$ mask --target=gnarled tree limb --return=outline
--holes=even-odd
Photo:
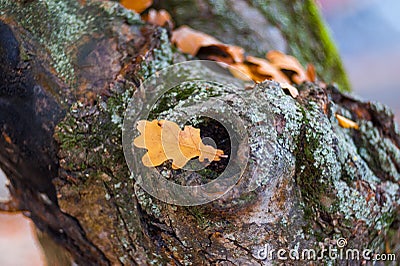
[[[202,206],[185,207],[166,204],[150,196],[132,180],[124,159],[121,141],[122,118],[129,99],[141,82],[160,69],[185,59],[183,55],[171,48],[166,29],[145,24],[137,14],[127,11],[116,3],[93,1],[3,1],[1,2],[0,75],[2,81],[0,89],[0,165],[10,180],[13,203],[33,220],[38,228],[68,250],[77,263],[102,265],[115,264],[239,264],[261,264],[269,262],[257,257],[257,252],[267,244],[274,248],[318,247],[327,238],[345,237],[350,248],[371,248],[381,252],[385,234],[396,217],[399,204],[400,156],[399,128],[394,124],[392,112],[380,104],[362,102],[338,91],[335,87],[322,88],[307,82],[299,87],[300,96],[295,99],[285,93],[276,82],[266,81],[249,90],[233,91],[211,86],[217,93],[204,99],[214,98],[230,106],[246,124],[250,142],[250,163],[238,186],[218,200]],[[182,94],[169,96],[172,102],[187,102],[189,94],[207,95],[203,87],[190,82],[182,87]],[[301,37],[302,31],[282,24],[283,38],[292,49]],[[356,121],[361,129],[343,129],[338,124],[334,113],[339,113]],[[319,37],[312,34],[296,53],[320,47]],[[320,67],[320,76],[334,82],[338,72]],[[241,191],[252,178],[262,181],[257,189],[249,192]],[[240,1],[265,14],[268,5],[260,7],[257,1]],[[296,0],[291,14],[301,11],[310,4]],[[252,100],[252,108],[244,110],[240,104],[243,98]],[[205,69],[183,68],[181,74],[191,74]],[[249,43],[237,43],[256,53],[261,53]],[[271,146],[274,152],[268,168],[265,163]],[[275,43],[265,35],[256,38],[259,42]],[[317,57],[314,63],[322,65],[331,58]],[[220,37],[224,41],[238,41],[228,34]],[[224,1],[219,1],[237,13],[242,12]],[[280,10],[273,23],[286,15]],[[193,181],[201,183],[201,176],[195,174]],[[279,1],[271,1],[271,7],[280,6]],[[210,126],[212,134],[216,135],[217,127]],[[223,25],[217,21],[216,31]],[[174,172],[173,177],[179,180],[180,176]],[[179,12],[173,15],[180,21]],[[175,106],[167,105],[164,111]]]

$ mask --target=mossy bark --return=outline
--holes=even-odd
[[[139,84],[158,70],[186,59],[170,43],[167,30],[145,24],[138,15],[122,8],[117,3],[94,1],[8,1],[2,0],[0,30],[7,38],[0,37],[0,58],[5,62],[0,67],[0,76],[5,78],[0,90],[0,107],[2,135],[0,139],[0,165],[10,179],[13,199],[9,204],[2,203],[3,209],[23,210],[39,228],[67,250],[78,264],[139,264],[175,264],[182,265],[221,264],[254,265],[272,263],[257,257],[257,252],[267,244],[273,248],[321,248],[326,239],[346,238],[350,248],[370,248],[382,253],[386,233],[396,219],[400,198],[400,133],[390,110],[377,103],[366,103],[340,92],[333,86],[322,88],[310,83],[299,86],[300,96],[293,100],[276,82],[266,81],[253,87],[235,91],[210,84],[206,89],[191,81],[182,86],[178,93],[163,96],[169,100],[152,114],[154,118],[160,118],[179,103],[190,103],[190,96],[196,95],[205,99],[216,99],[229,105],[246,125],[250,146],[250,162],[238,186],[216,201],[196,207],[184,207],[167,204],[150,196],[133,180],[124,159],[121,137],[122,119],[129,100]],[[284,23],[280,25],[280,40],[285,41],[285,47],[301,47],[294,53],[302,59],[323,66],[338,58],[325,53],[323,57],[301,57],[302,50],[309,51],[319,44],[319,36],[302,37],[315,23],[315,11],[309,2],[296,1],[290,14],[300,14],[305,22],[303,31]],[[319,67],[320,76],[332,81],[342,82],[343,70]],[[334,114],[339,113],[356,121],[360,130],[341,128]],[[237,30],[232,23],[226,23],[226,34],[217,35],[224,41],[235,42],[228,37]],[[215,171],[209,170],[193,177],[197,183],[212,178]],[[182,75],[194,75],[204,68],[181,68]],[[288,15],[278,7],[273,26]],[[246,1],[263,14],[268,6]],[[239,41],[251,54],[264,52]],[[246,187],[256,181],[259,188],[246,192]],[[246,99],[253,104],[244,110],[242,99]],[[271,6],[281,6],[281,1],[271,1]],[[215,30],[224,25],[217,20]],[[213,11],[219,12],[218,6],[210,6]],[[179,24],[180,15],[174,13]],[[179,175],[172,174],[179,182]]]

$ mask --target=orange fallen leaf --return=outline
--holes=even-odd
[[[215,38],[209,35],[199,31],[193,29],[187,26],[181,26],[174,31],[172,35],[172,41],[182,52],[190,54],[193,56],[197,56],[201,48],[208,59],[212,59],[217,61],[221,61],[229,63],[238,62],[242,62],[244,58],[244,49],[240,47],[231,45],[224,44]]]
[[[144,16],[144,20],[145,20],[150,23],[155,25],[162,26],[168,25],[172,30],[173,26],[173,22],[172,19],[170,15],[166,10],[162,9],[160,10],[150,9],[147,15]]]
[[[219,49],[223,52],[226,53],[227,57],[231,57],[233,62],[243,62],[244,56],[244,50],[242,47],[231,45],[229,45],[221,43],[222,44],[218,44],[214,45],[215,47]]]
[[[254,76],[259,76],[260,80],[258,81],[263,81],[266,79],[272,79],[279,82],[284,82],[286,83],[290,81],[278,70],[271,64],[266,60],[264,59],[251,56],[247,56],[246,58],[246,62],[251,64],[254,66],[253,71]]]
[[[151,0],[121,0],[120,2],[121,6],[122,4],[125,8],[133,10],[138,13],[140,13],[147,9],[150,5],[151,6],[153,1]]]
[[[253,75],[252,71],[248,65],[244,63],[233,63],[235,64],[230,64],[231,67],[228,68],[231,74],[235,77],[242,80],[246,81],[250,81],[252,80],[256,82],[259,82]]]
[[[233,68],[229,69],[233,76],[240,79],[247,81],[252,80],[256,82],[261,82],[265,80],[270,79],[277,81],[281,83],[286,83],[290,82],[284,75],[267,61],[267,60],[250,56],[246,56],[246,60],[242,63],[238,63],[230,64]]]
[[[291,96],[294,98],[298,97],[299,93],[297,89],[293,86],[287,83],[280,83],[281,88],[284,89],[288,90]]]
[[[268,79],[274,80],[280,83],[286,83],[289,85],[284,85],[284,89],[288,89],[293,97],[297,97],[298,93],[296,88],[288,86],[292,83],[300,84],[307,80],[312,81],[316,81],[315,69],[313,65],[309,64],[306,72],[299,62],[295,57],[274,50],[267,53],[266,57],[268,60],[251,56],[244,56],[245,52],[243,48],[236,46],[224,44],[215,38],[209,35],[186,26],[181,26],[172,33],[172,41],[181,51],[203,59],[207,59],[225,63],[233,67],[229,69],[234,77],[247,81],[250,79],[256,82],[261,82]]]
[[[173,122],[165,120],[158,121],[154,120],[151,122],[142,120],[138,122],[137,128],[141,134],[141,135],[134,139],[134,146],[141,148],[146,148],[147,152],[142,158],[143,164],[148,167],[152,167],[157,166],[168,160],[172,159],[172,169],[180,169],[191,159],[198,156],[201,163],[206,159],[209,161],[219,161],[221,157],[225,157],[223,151],[215,148],[209,145],[205,145],[202,141],[200,135],[200,130],[187,125],[182,131],[179,126]]]
[[[335,118],[336,117],[338,121],[340,126],[344,128],[353,128],[358,130],[359,128],[358,124],[355,122],[349,119],[338,114],[335,114]]]
[[[231,73],[233,76],[242,80],[247,81],[253,80],[254,82],[259,83],[269,79],[273,79],[271,75],[267,75],[259,74],[261,73],[257,70],[257,66],[250,64],[247,62],[243,63],[238,63],[230,64],[230,66],[234,67],[229,69]]]
[[[283,72],[288,76],[290,80],[297,84],[301,84],[303,82],[307,80],[305,71],[301,64],[299,62],[295,57],[288,55],[285,54],[279,51],[273,50],[267,53],[266,57],[270,62],[273,65],[279,69]]]
[[[208,46],[213,45],[220,42],[218,40],[211,36],[201,32],[193,29],[187,26],[182,26],[173,31],[172,37],[172,43],[176,44],[176,45],[182,52],[190,54],[193,56],[195,56],[200,48],[204,46]]]

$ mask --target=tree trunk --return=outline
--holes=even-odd
[[[268,81],[250,87],[199,63],[180,66],[178,76],[208,77],[204,84],[192,79],[165,93],[149,116],[155,119],[178,119],[183,113],[193,116],[203,135],[212,137],[229,156],[241,162],[243,151],[248,150],[248,163],[232,172],[232,177],[241,174],[236,185],[216,200],[201,205],[165,203],[143,190],[149,181],[132,170],[144,171],[140,161],[125,161],[122,138],[123,118],[127,108],[145,107],[157,87],[144,91],[137,88],[155,73],[160,76],[163,68],[186,60],[186,56],[171,47],[168,30],[144,23],[138,15],[123,8],[115,2],[45,0],[22,1],[0,0],[0,76],[2,81],[0,88],[0,166],[10,180],[11,201],[0,205],[4,211],[22,211],[35,222],[37,228],[67,250],[75,262],[80,265],[139,264],[199,265],[203,264],[244,265],[270,264],[276,258],[262,257],[264,248],[300,250],[306,248],[321,251],[322,245],[335,245],[325,240],[346,239],[346,248],[371,249],[378,253],[395,251],[394,240],[400,199],[400,133],[390,110],[378,103],[363,102],[339,91],[334,85],[321,88],[317,84],[305,83],[298,87],[300,95],[295,99],[289,95],[276,82]],[[200,30],[207,30],[221,40],[245,47],[249,54],[261,55],[269,49],[281,48],[299,58],[302,63],[311,62],[316,65],[319,77],[328,82],[337,82],[343,91],[349,87],[336,52],[329,40],[311,1],[225,1],[216,1],[183,1],[180,6],[173,1],[161,1],[155,5],[168,8],[178,24],[187,23]],[[199,185],[209,181],[229,167],[227,158],[186,176],[184,170],[172,171],[168,163],[156,168],[178,183]],[[232,128],[243,126],[232,141],[217,119],[201,117],[196,112],[205,106],[221,119],[233,119]],[[359,128],[342,128],[335,117],[336,113],[356,121]],[[139,106],[129,105],[132,94],[136,96]],[[334,262],[332,258],[324,257],[325,263]],[[301,263],[291,258],[290,264]]]

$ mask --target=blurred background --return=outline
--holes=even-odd
[[[395,113],[397,123],[400,123],[400,18],[399,14],[400,10],[400,0],[317,0],[323,15],[330,28],[334,40],[335,40],[344,64],[353,87],[353,92],[366,100],[378,101],[390,106]]]
[[[400,15],[400,0],[316,0],[326,21],[330,27],[333,38],[336,42],[352,85],[354,93],[367,100],[379,101],[391,107],[395,114],[397,122],[400,123]],[[39,245],[33,231],[33,224],[21,214],[0,214],[0,265],[8,266],[33,265],[44,265]],[[7,198],[7,191],[5,187],[6,179],[0,170],[0,198],[3,200]]]

